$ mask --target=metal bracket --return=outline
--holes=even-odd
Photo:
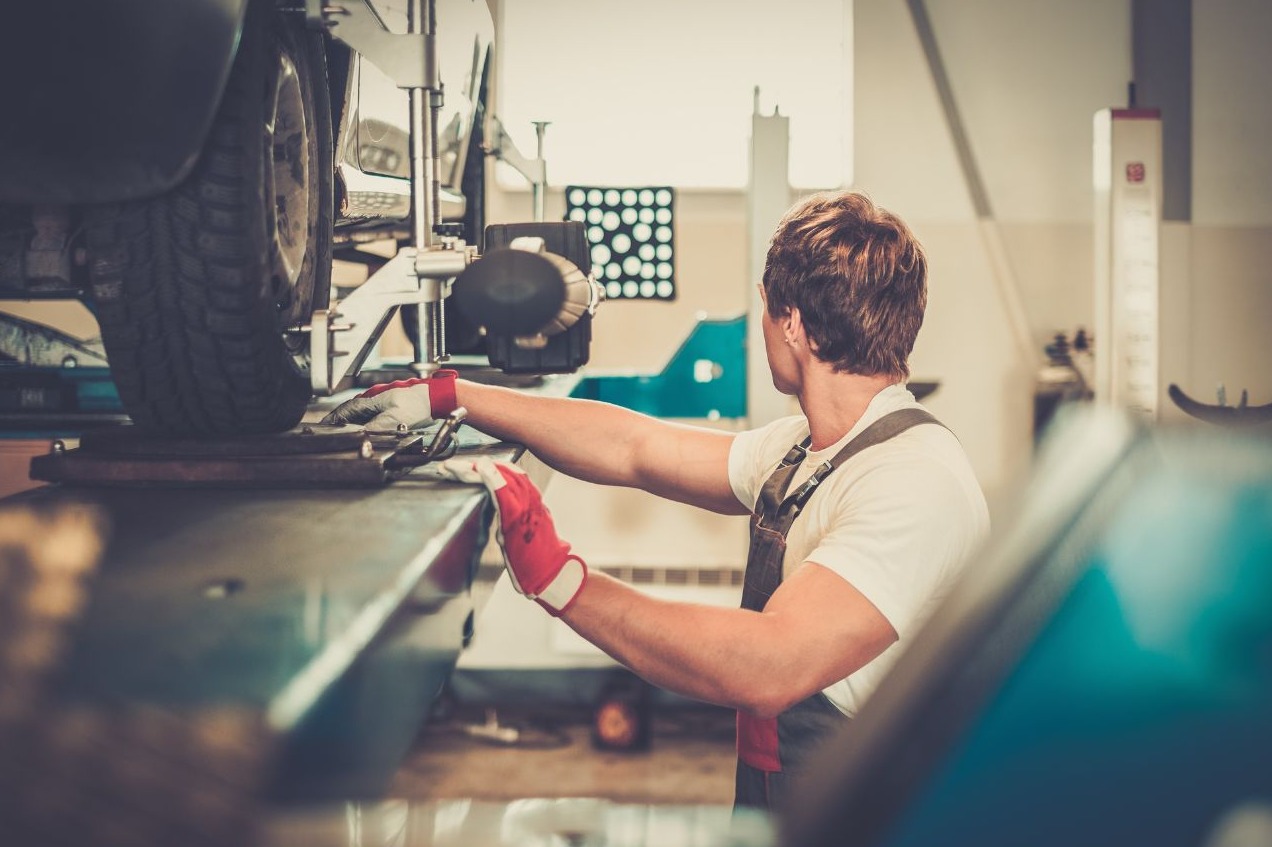
[[[544,157],[544,136],[548,122],[534,122],[536,133],[536,158],[530,159],[522,154],[496,114],[489,118],[487,137],[492,139],[485,147],[485,153],[508,164],[529,181],[532,187],[533,219],[540,222],[544,220],[544,196],[547,183],[546,164]]]
[[[437,248],[419,252],[406,246],[360,286],[328,310],[316,310],[309,325],[296,328],[296,332],[308,332],[310,336],[310,369],[312,390],[319,395],[331,395],[345,376],[357,370],[366,358],[398,306],[433,303],[448,296],[453,278],[461,273],[475,257],[475,250],[460,241],[447,248]]]
[[[424,436],[418,436],[403,444],[394,455],[386,460],[385,465],[389,470],[394,471],[421,466],[434,461],[439,461],[453,456],[458,449],[457,432],[467,416],[467,409],[461,405],[443,420],[426,446],[424,442]]]
[[[1218,390],[1217,404],[1206,404],[1189,397],[1177,384],[1171,383],[1168,388],[1168,395],[1182,411],[1197,419],[1214,424],[1237,427],[1246,426],[1256,427],[1272,425],[1272,403],[1256,406],[1249,406],[1247,389],[1242,390],[1238,404],[1230,407],[1226,402],[1226,389],[1221,385]]]
[[[436,45],[436,0],[408,0],[406,34],[392,33],[367,0],[345,0],[322,12],[332,35],[382,70],[399,87],[408,91],[410,109],[411,191],[410,198],[412,251],[403,251],[337,307],[340,315],[350,326],[349,346],[338,351],[329,327],[311,333],[311,385],[318,394],[330,394],[346,373],[358,369],[397,306],[431,304],[420,312],[420,329],[413,368],[425,374],[446,359],[443,304],[454,276],[463,271],[471,257],[462,244],[436,244],[434,231],[440,215],[440,189],[438,181],[438,113],[443,103]],[[398,258],[414,258],[409,263]]]
[[[437,75],[436,48],[435,35],[430,33],[412,33],[402,34],[391,32],[366,0],[343,0],[322,7],[322,17],[331,34],[378,67],[400,88],[440,90],[440,82]],[[306,0],[307,16],[311,14],[316,0]]]

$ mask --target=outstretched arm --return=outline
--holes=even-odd
[[[379,385],[340,405],[322,420],[328,424],[364,424],[369,431],[389,431],[417,427],[450,414],[459,404],[467,408],[469,424],[494,436],[526,445],[530,451],[556,470],[591,482],[639,488],[654,494],[725,514],[746,514],[748,510],[733,494],[728,477],[728,457],[734,435],[721,431],[670,423],[605,403],[579,399],[546,397],[457,379],[454,371],[442,370],[430,377]]]
[[[734,434],[667,422],[610,404],[588,400],[544,397],[461,380],[457,388],[457,401],[469,411],[468,423],[494,436],[526,445],[536,456],[558,471],[590,482],[638,488],[660,496],[726,514],[746,514],[748,509],[733,494],[728,477],[728,457]]]
[[[468,409],[468,421],[480,431],[522,444],[557,471],[591,482],[636,488],[723,514],[747,514],[729,486],[729,450],[734,434],[699,427],[675,424],[606,403],[570,398],[542,397],[460,380],[457,395],[459,404]]]

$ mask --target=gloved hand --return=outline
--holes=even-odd
[[[496,508],[496,535],[515,589],[524,596],[536,600],[554,616],[558,616],[568,609],[584,585],[587,577],[587,567],[583,560],[570,552],[570,545],[558,537],[553,521],[539,491],[522,470],[513,465],[488,459],[451,459],[442,463],[441,469],[453,478],[465,482],[484,484],[490,492]]]
[[[374,386],[337,407],[322,420],[323,424],[365,423],[367,430],[375,432],[396,431],[401,424],[410,429],[424,425],[435,419],[446,417],[457,408],[455,384],[458,372],[451,370],[438,370],[428,378],[403,380]]]

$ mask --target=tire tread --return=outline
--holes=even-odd
[[[306,376],[296,368],[283,342],[275,286],[270,276],[264,207],[264,165],[251,146],[260,130],[261,86],[271,30],[265,25],[253,31],[250,17],[216,120],[191,176],[169,194],[151,200],[97,207],[85,216],[92,290],[112,371],[125,406],[138,426],[157,431],[221,435],[276,432],[297,424],[311,395]],[[324,251],[317,250],[315,283],[325,285],[329,270],[320,267]],[[330,211],[319,212],[319,240],[330,225]],[[314,100],[327,99],[326,91],[314,88]]]

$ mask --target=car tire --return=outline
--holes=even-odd
[[[332,122],[322,34],[307,31],[297,16],[277,13],[267,3],[251,3],[230,77],[198,163],[178,187],[158,198],[89,209],[85,219],[92,296],[111,370],[125,408],[138,426],[155,432],[229,436],[283,431],[299,422],[312,395],[307,372],[307,335],[296,330],[329,301],[333,218]]]

